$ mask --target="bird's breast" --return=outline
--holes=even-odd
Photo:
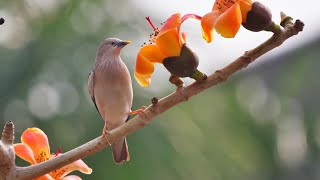
[[[96,77],[95,78],[94,92],[96,101],[99,111],[105,120],[108,120],[109,124],[119,123],[126,120],[128,114],[131,110],[132,101],[133,95],[131,78],[128,70],[124,63],[120,59],[118,62],[101,64],[96,67],[95,70]]]

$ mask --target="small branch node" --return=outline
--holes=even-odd
[[[222,82],[227,80],[228,78],[228,76],[226,76],[223,70],[218,70],[214,73],[216,74],[218,79]]]
[[[301,20],[297,19],[299,20],[296,20],[293,26],[293,27],[296,31],[297,33],[303,31],[304,25],[304,24]]]
[[[245,55],[242,56],[241,59],[245,65],[246,68],[252,61],[253,60],[250,56],[246,55],[246,52]]]
[[[153,106],[156,106],[158,103],[159,99],[157,97],[153,97],[151,100]]]
[[[208,79],[208,76],[205,74],[203,74],[203,79],[204,81]]]
[[[189,99],[188,95],[185,93],[185,87],[178,87],[176,90],[176,91],[183,101],[188,101]]]

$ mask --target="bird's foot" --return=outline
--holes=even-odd
[[[102,136],[102,137],[107,140],[107,142],[111,147],[111,144],[107,137],[110,133],[109,132],[106,127],[106,123],[103,129]]]
[[[129,113],[129,117],[130,116],[138,114],[141,116],[142,113],[145,117],[147,117],[146,113],[144,111],[146,108],[146,106],[142,106],[141,109],[138,109],[133,111]]]

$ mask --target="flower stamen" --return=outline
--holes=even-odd
[[[149,16],[147,16],[146,19],[149,23],[155,32],[157,29],[152,22]]]
[[[226,11],[228,8],[232,6],[235,2],[234,0],[219,0],[221,1],[216,1],[215,3],[216,9],[222,12]]]
[[[55,158],[56,157],[61,153],[62,149],[60,146],[55,154]]]
[[[38,156],[36,159],[36,162],[39,163],[49,160],[49,158],[46,152],[44,151],[42,151]]]
[[[151,20],[149,16],[147,16],[146,19],[149,23],[152,28],[153,28],[154,32],[150,34],[149,38],[150,38],[148,43],[144,42],[143,45],[140,46],[143,47],[146,45],[154,44],[156,40],[156,38],[160,31],[159,28],[156,27]]]

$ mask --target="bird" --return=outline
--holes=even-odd
[[[131,42],[129,41],[124,41],[117,38],[106,38],[100,45],[97,52],[94,66],[88,77],[88,91],[97,110],[105,122],[103,130],[103,137],[111,130],[123,124],[128,120],[130,115],[136,114],[141,110],[131,111],[133,97],[133,93],[131,77],[127,67],[120,57],[122,48]],[[126,161],[130,161],[130,156],[126,139],[124,136],[123,138],[111,144],[113,157],[116,164],[121,164]]]

